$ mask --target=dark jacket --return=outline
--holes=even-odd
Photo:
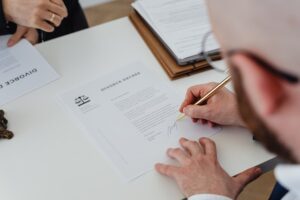
[[[54,32],[50,33],[45,33],[43,34],[44,38],[44,42],[45,41],[71,33],[88,28],[88,24],[82,9],[78,1],[79,0],[64,0],[66,6],[68,10],[68,17],[63,20],[61,25],[57,28],[56,28]]]
[[[15,32],[16,28],[16,26],[12,23],[8,23],[5,18],[3,9],[2,0],[0,0],[0,35],[10,34]]]
[[[63,20],[61,25],[57,28],[56,28],[54,32],[50,33],[47,33],[40,31],[40,38],[44,40],[45,41],[68,34],[87,28],[88,28],[88,25],[82,9],[78,1],[79,0],[64,0],[66,6],[68,10],[68,17]],[[2,0],[0,0],[0,35],[8,34],[12,34],[14,33],[16,29],[16,25],[12,23],[7,23],[4,16],[2,4]]]

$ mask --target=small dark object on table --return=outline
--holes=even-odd
[[[9,139],[13,138],[14,134],[11,131],[7,130],[8,121],[5,117],[4,114],[5,116],[5,112],[2,110],[0,110],[0,139]]]

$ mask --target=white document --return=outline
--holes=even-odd
[[[220,131],[220,128],[212,128],[198,124],[193,123],[189,118],[175,123],[176,118],[178,115],[178,107],[182,99],[177,96],[169,85],[157,77],[155,73],[151,71],[141,63],[135,63],[118,71],[72,90],[62,95],[61,98],[64,103],[83,125],[96,144],[113,162],[115,166],[127,181],[131,180],[139,176],[152,169],[157,162],[169,162],[165,151],[170,147],[177,147],[180,138],[184,137],[197,140],[201,137],[209,137]]]
[[[169,47],[179,59],[184,59],[198,54],[202,52],[202,41],[205,34],[211,30],[205,3],[204,0],[138,0],[132,4],[132,5]],[[206,51],[217,50],[219,47],[216,41],[211,39],[207,47]]]
[[[43,86],[50,82],[55,80],[59,78],[59,76],[54,70],[28,41],[22,40],[17,44],[13,47],[9,48],[7,47],[7,43],[9,36],[1,36],[0,39],[0,105],[7,103],[25,94]]]

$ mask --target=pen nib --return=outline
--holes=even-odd
[[[182,120],[185,116],[186,115],[182,113],[177,117],[176,121],[178,121]]]

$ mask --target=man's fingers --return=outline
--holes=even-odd
[[[206,138],[201,138],[199,141],[202,146],[203,146],[205,154],[211,156],[215,158],[217,158],[217,153],[216,146],[215,142],[210,139]]]
[[[178,167],[162,164],[158,163],[160,164],[156,164],[155,167],[156,171],[163,175],[173,178],[174,178],[177,173],[178,169]]]
[[[191,87],[187,90],[186,94],[185,99],[180,107],[180,112],[183,112],[183,110],[185,107],[194,103],[201,97],[201,92],[202,94],[204,89],[205,91],[205,85],[196,85]]]
[[[206,123],[207,125],[208,121],[204,119],[200,119],[201,124],[205,125]]]
[[[234,179],[241,187],[241,189],[251,182],[258,178],[262,173],[261,169],[256,167],[252,168],[251,168],[241,173],[234,177]]]
[[[211,113],[209,107],[209,105],[201,105],[203,106],[195,105],[189,105],[183,109],[184,114],[192,118],[200,119],[211,120]]]
[[[41,20],[37,23],[37,27],[34,28],[40,29],[46,32],[53,32],[55,30],[53,26],[54,25],[51,25],[45,21],[43,20]]]
[[[192,118],[192,120],[195,124],[196,123],[200,120],[198,119]]]
[[[200,153],[204,153],[204,151],[201,146],[200,146],[198,142],[195,141],[191,141],[184,138],[181,138],[179,142],[180,142],[181,146],[185,149],[192,155],[196,155]]]
[[[27,31],[27,28],[20,26],[18,26],[16,31],[9,39],[7,45],[8,47],[12,47],[13,46],[17,43],[23,38]]]
[[[187,162],[188,160],[188,156],[182,149],[178,148],[174,149],[168,149],[167,151],[167,155],[171,158],[175,159],[181,164],[183,164]]]
[[[194,97],[192,93],[188,90],[186,94],[186,96],[184,100],[179,109],[180,112],[183,112],[183,109],[187,106],[192,104],[196,101],[196,97]]]
[[[46,20],[51,23],[57,27],[60,26],[61,23],[63,18],[58,15],[55,14],[47,11],[44,11],[42,14],[42,18]]]
[[[33,45],[37,44],[38,42],[38,33],[35,29],[31,29],[26,33],[25,38],[26,39]]]
[[[64,0],[52,0],[50,1],[60,6],[64,7],[65,5],[63,1]]]
[[[216,124],[210,121],[207,122],[209,127],[212,128],[216,126]]]
[[[209,91],[216,86],[216,83],[207,83],[209,84],[196,85],[191,87],[187,90],[185,99],[181,105],[179,111],[182,112],[185,107],[194,103],[200,99],[202,95],[203,96],[206,95],[208,92]]]
[[[68,14],[67,10],[65,6],[61,6],[56,3],[50,2],[49,1],[48,9],[50,12],[55,14],[61,17],[62,18],[64,18],[68,16]]]

